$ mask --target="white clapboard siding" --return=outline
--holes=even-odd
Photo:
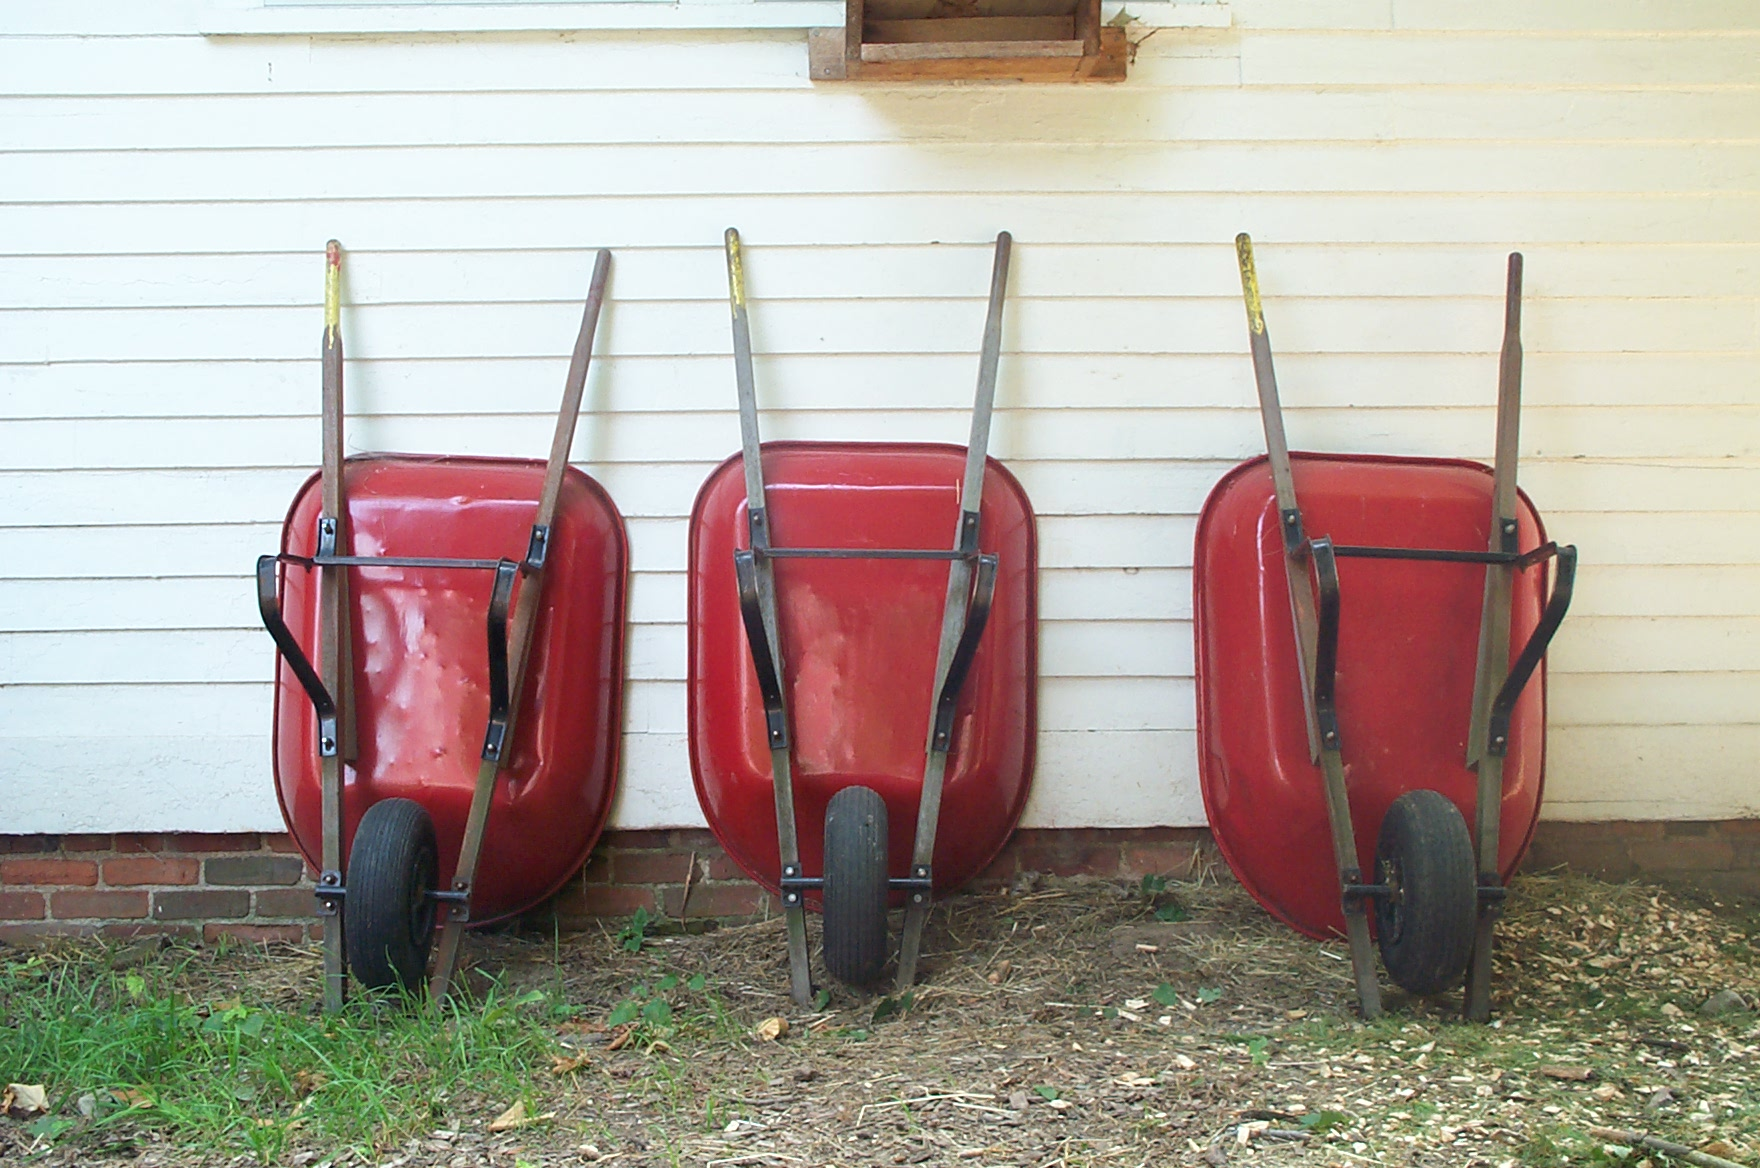
[[[179,388],[173,399],[144,391],[136,363],[78,361],[0,366],[0,419],[44,419],[276,417],[310,437],[316,433],[318,372],[314,357],[273,361],[217,360],[211,366],[184,360],[155,362],[154,375]],[[1243,342],[1241,352],[1209,354],[1034,354],[1030,361],[1005,352],[999,373],[999,409],[1250,408],[1254,400],[1251,367]],[[385,360],[365,355],[351,358],[347,380],[350,417],[554,411],[566,368],[566,357]],[[755,375],[764,412],[793,409],[932,408],[967,409],[975,380],[976,357],[905,354],[766,354],[755,357]],[[1485,409],[1487,436],[1496,383],[1494,354],[1293,354],[1281,348],[1277,363],[1286,412],[1328,407],[1443,406]],[[1528,408],[1741,406],[1751,403],[1751,353],[1691,354],[1696,379],[1680,382],[1681,354],[1530,354],[1524,384]],[[705,354],[694,357],[608,356],[595,362],[575,449],[576,460],[592,463],[604,416],[632,412],[733,411],[731,354]],[[1683,465],[1697,456],[1689,451],[1671,459]]]
[[[1760,111],[1760,95],[1747,87],[1646,90],[1501,87],[1471,92],[1448,86],[1414,87],[1390,102],[1385,91],[1322,87],[1178,88],[1178,101],[1144,102],[1139,86],[943,88],[931,93],[895,89],[818,89],[797,85],[782,90],[727,89],[706,102],[700,92],[632,89],[606,92],[486,93],[438,103],[431,94],[251,94],[214,101],[207,96],[19,97],[9,102],[15,112],[0,127],[0,150],[111,149],[130,139],[141,149],[255,149],[311,146],[579,145],[685,141],[696,143],[848,143],[907,139],[949,142],[1093,142],[1096,119],[1110,119],[1106,139],[1119,145],[1192,141],[1441,139],[1479,141],[1742,139]],[[542,118],[531,115],[536,98],[545,106]]]
[[[286,359],[307,356],[312,345],[309,312],[288,308],[242,308],[0,310],[0,363],[179,360],[192,337],[204,337],[220,357]],[[1300,353],[1479,354],[1496,348],[1502,317],[1500,296],[1474,298],[1336,298],[1266,301],[1267,323],[1278,348]],[[1243,323],[1236,297],[1177,299],[1091,297],[1067,301],[1016,296],[1005,319],[1004,342],[1011,355],[1068,354],[1096,344],[1120,353],[1231,352]],[[975,293],[962,299],[761,301],[752,312],[753,345],[766,354],[828,354],[892,350],[922,355],[975,353],[983,322],[983,299]],[[351,312],[344,345],[383,358],[527,358],[565,349],[578,329],[579,307],[566,303],[362,307]],[[1542,300],[1525,307],[1524,326],[1537,349],[1557,353],[1593,337],[1618,336],[1623,352],[1748,352],[1760,343],[1753,298]],[[611,356],[727,354],[727,306],[718,300],[624,302],[606,323],[605,350]]]
[[[0,306],[62,308],[301,307],[308,333],[321,299],[321,239],[299,251],[237,253],[13,256],[0,271]],[[360,306],[386,304],[574,303],[584,296],[594,250],[394,250],[352,245],[344,239],[344,327]],[[984,294],[990,239],[925,245],[779,246],[748,239],[746,285],[752,299],[972,298]],[[1261,281],[1274,304],[1288,297],[1500,297],[1507,245],[1435,243],[1397,247],[1363,243],[1314,244],[1282,239],[1262,243],[1268,262]],[[1556,244],[1527,248],[1527,297],[1537,300],[1584,297],[1664,298],[1750,296],[1760,273],[1760,245]],[[1227,293],[1237,272],[1232,242],[1223,238],[1200,243],[1113,245],[1023,239],[1011,262],[1010,295],[1031,298],[1209,297]],[[724,254],[719,237],[684,246],[621,248],[615,252],[608,320],[628,301],[724,299]]]
[[[787,247],[813,243],[921,244],[927,238],[977,244],[1005,227],[1023,241],[1212,243],[1229,239],[1245,227],[1265,241],[1294,238],[1323,243],[1426,243],[1441,236],[1490,248],[1601,242],[1633,246],[1659,236],[1690,245],[1746,245],[1760,194],[1727,191],[1689,196],[1614,194],[1576,198],[1530,193],[1394,195],[1285,191],[1246,194],[1070,193],[903,194],[886,196],[761,194],[539,197],[508,201],[414,199],[146,203],[130,205],[13,204],[0,224],[0,248],[25,255],[308,249],[324,238],[368,239],[392,249],[646,247],[717,239],[733,224],[752,241]],[[1760,95],[1740,131],[1760,119]]]
[[[1229,0],[1231,28],[1157,32],[1120,86],[813,85],[800,30],[409,37],[199,36],[208,0],[94,0],[13,8],[0,22],[0,831],[263,830],[279,822],[268,767],[273,648],[256,619],[252,568],[317,459],[323,241],[343,241],[350,449],[543,457],[596,247],[617,253],[573,460],[610,490],[627,522],[632,556],[623,774],[613,820],[629,827],[700,823],[686,746],[688,516],[701,481],[739,446],[721,232],[742,230],[766,439],[965,441],[995,233],[1016,237],[991,450],[1023,482],[1039,519],[1039,774],[1025,822],[1044,827],[1199,823],[1191,571],[1197,516],[1216,479],[1263,448],[1232,239],[1252,232],[1293,448],[1485,459],[1491,451],[1506,253],[1526,255],[1521,481],[1555,537],[1581,548],[1577,599],[1549,662],[1548,816],[1570,819],[1760,815],[1749,773],[1760,734],[1760,136],[1760,10],[1719,0]]]
[[[1228,192],[1243,168],[1283,165],[1309,189],[1396,193],[1479,192],[1702,194],[1724,188],[1732,177],[1752,170],[1760,145],[1750,142],[1564,145],[1331,143],[1298,148],[1230,143],[1169,145],[1146,164],[1109,144],[1019,143],[975,149],[963,144],[927,149],[895,143],[754,145],[703,145],[687,156],[665,143],[620,145],[586,156],[555,146],[428,147],[391,151],[368,148],[286,151],[248,169],[225,166],[207,145],[127,152],[87,150],[44,156],[28,143],[8,160],[18,177],[5,192],[8,203],[73,201],[286,200],[292,191],[308,199],[564,197],[585,191],[604,196],[710,191],[707,176],[729,179],[710,188],[717,194],[1008,192],[1023,171],[1043,172],[1044,189],[1077,193],[1105,191]]]

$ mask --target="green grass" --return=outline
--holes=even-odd
[[[194,1001],[181,986],[200,983],[200,951],[172,949],[138,971],[114,971],[99,948],[0,956],[0,1072],[10,1081],[45,1084],[51,1111],[31,1124],[30,1135],[97,1148],[126,1146],[141,1129],[160,1128],[178,1142],[274,1160],[293,1140],[337,1149],[383,1149],[441,1125],[463,1099],[511,1101],[521,1097],[556,1046],[546,1028],[550,996],[534,991],[509,1000],[493,984],[481,998],[456,1000],[439,1019],[399,1002],[356,997],[340,1014],[329,1016],[247,1002],[239,997]]]

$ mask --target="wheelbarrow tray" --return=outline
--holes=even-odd
[[[1212,489],[1198,522],[1194,562],[1198,750],[1203,798],[1217,846],[1242,884],[1272,914],[1311,938],[1339,935],[1344,926],[1320,768],[1311,759],[1279,515],[1269,464],[1263,456],[1236,467]],[[1440,791],[1473,823],[1476,776],[1465,765],[1485,577],[1484,565],[1341,557],[1337,705],[1352,822],[1363,872],[1371,870],[1380,824],[1396,797],[1421,787]],[[1492,469],[1472,461],[1386,456],[1295,453],[1293,474],[1306,532],[1345,545],[1483,550],[1487,545],[1492,511]],[[1506,881],[1529,846],[1540,805],[1544,764],[1545,687],[1543,671],[1523,692],[1513,712],[1502,797],[1498,871]],[[1523,645],[1536,626],[1547,598],[1545,572],[1517,572],[1512,591],[1511,644]],[[1524,494],[1518,506],[1519,548],[1526,553],[1547,540],[1538,514]]]
[[[784,684],[792,720],[796,817],[801,824],[823,824],[827,801],[842,788],[859,783],[880,792],[892,825],[888,856],[891,876],[907,875],[924,769],[948,560],[789,558],[774,562]],[[987,461],[981,508],[981,551],[1000,557],[992,609],[958,705],[943,794],[933,865],[935,891],[956,888],[983,869],[1003,846],[1019,819],[1030,787],[1036,725],[1036,550],[1033,514],[1021,485],[999,462]],[[689,595],[689,739],[694,781],[710,827],[734,863],[774,893],[780,877],[776,809],[762,699],[737,596],[734,552],[749,546],[743,464],[737,454],[714,471],[697,495],[690,522]],[[966,448],[939,444],[774,441],[761,446],[771,533],[776,547],[946,549],[958,527]],[[809,875],[823,872],[822,836],[816,828],[800,832],[801,859]]]
[[[627,547],[622,518],[602,487],[571,467],[563,479],[512,743],[496,784],[472,901],[472,926],[507,917],[541,902],[579,869],[604,826],[614,788],[619,740]],[[345,765],[345,842],[370,806],[387,798],[416,799],[432,816],[438,844],[440,887],[450,887],[478,772],[489,710],[489,673],[486,622],[493,574],[463,568],[350,567],[357,756]],[[524,560],[546,468],[542,460],[375,455],[347,460],[344,480],[352,547],[360,555]],[[321,844],[320,773],[312,707],[285,660],[277,660],[273,754],[282,813],[302,854],[316,867]],[[318,573],[289,565],[283,572],[283,608],[287,625],[313,656],[320,625]],[[310,557],[321,504],[318,475],[297,493],[283,528],[282,552]]]

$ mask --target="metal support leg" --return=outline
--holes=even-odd
[[[548,546],[573,440],[609,274],[611,252],[601,249],[596,255],[582,321],[572,355],[526,557],[520,569],[524,576],[510,622],[506,618],[507,594],[512,589],[511,563],[498,572],[488,617],[492,659],[498,637],[503,637],[505,693],[496,693],[451,891],[471,893],[499,769],[509,752],[542,590]],[[429,1009],[438,1013],[449,990],[469,910],[468,899],[461,903],[445,903],[429,989]]]
[[[320,663],[323,685],[338,703],[335,739],[320,742],[321,880],[338,880],[345,861],[343,842],[344,760],[351,755],[353,719],[350,604],[347,567],[333,566],[320,569]],[[322,509],[318,542],[319,553],[346,554],[348,546],[347,514],[344,484],[344,358],[340,319],[340,244],[332,239],[326,246],[326,318],[322,346],[322,453],[321,476]],[[347,911],[338,899],[320,897],[318,912],[324,919],[323,1003],[325,1011],[339,1011],[345,1001],[347,977],[344,938]]]
[[[1374,956],[1369,935],[1365,900],[1349,891],[1363,884],[1342,761],[1342,739],[1336,711],[1335,691],[1340,593],[1334,549],[1329,539],[1313,539],[1310,556],[1319,593],[1317,614],[1315,672],[1311,706],[1315,712],[1325,801],[1341,892],[1344,921],[1361,1013],[1365,1019],[1374,1019],[1382,1013]]]
[[[1491,951],[1495,921],[1501,910],[1500,839],[1503,787],[1503,750],[1488,743],[1491,710],[1497,689],[1509,666],[1511,603],[1515,568],[1508,563],[1487,565],[1466,765],[1477,770],[1474,820],[1479,894],[1475,938],[1467,976],[1463,1012],[1469,1020],[1486,1021],[1490,1013]],[[1522,361],[1520,318],[1523,264],[1520,252],[1508,257],[1504,336],[1500,358],[1489,550],[1513,556],[1518,550],[1517,477]]]
[[[974,554],[978,551],[981,502],[1000,353],[1003,310],[1012,244],[1009,232],[997,235],[977,386],[960,500],[961,514],[953,545],[967,557],[951,561],[939,643],[925,766],[912,855],[913,874],[931,875],[941,800],[952,735],[937,733],[941,695],[948,684],[951,666],[963,635],[973,587]],[[907,905],[896,983],[898,993],[914,984],[922,934],[932,898],[931,891],[913,892]]]
[[[1329,539],[1307,539],[1298,503],[1250,236],[1240,233],[1236,245],[1261,414],[1282,533],[1296,653],[1311,755],[1319,764],[1359,1005],[1364,1018],[1376,1018],[1382,1010],[1364,899],[1342,893],[1345,888],[1363,883],[1342,760],[1342,742],[1333,701],[1339,595],[1336,562]],[[1311,567],[1319,589],[1318,608],[1308,574]]]
[[[728,277],[751,553],[745,585],[760,627],[753,629],[748,607],[747,633],[755,659],[770,661],[775,694],[765,694],[780,860],[784,877],[801,876],[800,850],[792,787],[792,765],[785,698],[780,679],[782,652],[778,623],[773,564],[767,553],[770,547],[748,314],[743,275],[743,251],[737,229],[727,228],[724,239]],[[782,894],[789,952],[791,997],[799,1007],[809,1006],[813,996],[807,941],[804,897],[797,889]]]

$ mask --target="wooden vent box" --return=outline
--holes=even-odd
[[[810,77],[816,81],[994,79],[1055,82],[1116,81],[1125,78],[1129,49],[1123,29],[1101,25],[1099,0],[846,0],[845,27],[809,30]]]

